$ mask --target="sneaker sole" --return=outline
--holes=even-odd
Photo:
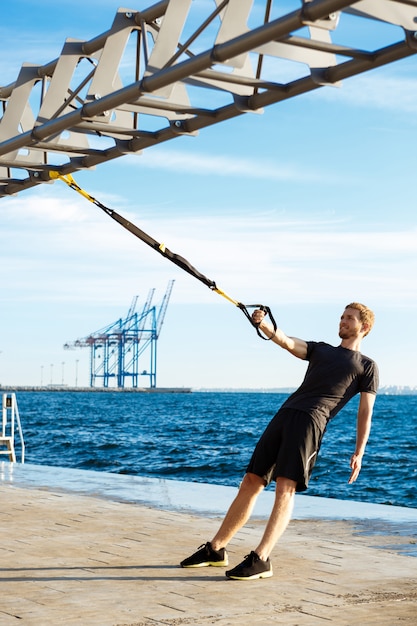
[[[229,579],[236,580],[246,581],[247,580],[254,580],[258,579],[269,578],[273,576],[273,573],[272,568],[271,570],[250,576],[246,576],[230,575],[227,572],[226,575]]]
[[[186,568],[192,568],[207,567],[211,566],[216,567],[224,567],[228,565],[228,560],[223,560],[225,561],[209,562],[209,561],[196,564],[186,565],[181,565],[181,567]]]

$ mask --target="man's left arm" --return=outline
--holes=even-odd
[[[356,481],[361,469],[362,461],[371,428],[372,414],[376,396],[372,393],[362,392],[360,395],[360,399],[357,417],[357,423],[356,446],[355,453],[352,455],[350,463],[351,473],[348,483],[351,484]]]

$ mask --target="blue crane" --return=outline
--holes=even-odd
[[[105,327],[90,334],[86,337],[64,344],[64,349],[90,348],[90,387],[139,388],[139,376],[148,376],[150,388],[156,388],[157,348],[157,341],[159,337],[174,284],[174,280],[170,280],[161,304],[157,306],[152,304],[155,289],[150,289],[145,303],[140,314],[136,310],[138,296],[134,297],[125,319],[121,318]],[[139,358],[149,349],[149,369],[139,369]]]

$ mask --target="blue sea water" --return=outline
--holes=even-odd
[[[26,445],[26,462],[36,464],[235,486],[239,483],[258,437],[287,395],[276,393],[201,392],[185,393],[78,392],[35,392],[23,391],[16,394]],[[359,480],[353,485],[346,484],[350,474],[349,461],[355,445],[356,400],[352,401],[329,425],[307,494],[347,500],[354,500],[417,508],[417,396],[394,396],[382,395],[377,398],[371,435]]]

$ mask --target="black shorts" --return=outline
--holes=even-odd
[[[312,417],[303,411],[292,409],[281,409],[273,418],[258,441],[246,471],[264,478],[267,484],[279,477],[284,477],[297,482],[296,492],[307,490],[309,479],[317,458],[325,428],[316,423]]]

